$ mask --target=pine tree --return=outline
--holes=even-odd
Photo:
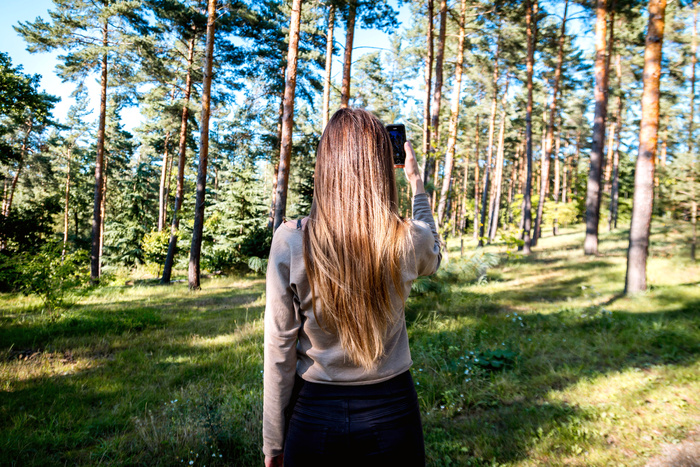
[[[648,8],[649,17],[644,58],[644,90],[642,98],[642,117],[640,125],[639,146],[635,175],[634,199],[629,239],[625,293],[629,295],[645,291],[647,287],[646,280],[646,268],[654,193],[654,177],[659,119],[659,83],[665,22],[666,0],[650,0]]]
[[[99,281],[100,260],[99,256],[102,220],[100,216],[101,212],[103,179],[103,164],[105,137],[105,124],[108,88],[109,68],[116,68],[116,73],[111,76],[128,76],[130,68],[128,52],[138,50],[139,46],[144,43],[143,36],[148,27],[141,14],[142,3],[136,0],[108,1],[97,3],[88,3],[78,0],[54,0],[57,10],[49,12],[51,24],[39,17],[34,23],[20,23],[15,28],[28,43],[30,52],[44,52],[56,50],[65,50],[66,54],[62,56],[63,64],[59,65],[59,75],[66,80],[80,81],[87,75],[99,70],[101,91],[95,172],[91,261],[91,282],[96,285]]]

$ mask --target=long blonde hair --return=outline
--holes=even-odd
[[[397,315],[392,308],[391,292],[404,296],[401,282],[401,268],[410,238],[409,229],[399,214],[393,163],[393,151],[389,136],[381,122],[373,115],[362,109],[345,108],[336,112],[330,120],[319,142],[314,180],[314,196],[303,238],[304,261],[311,288],[314,315],[323,329],[337,334],[344,349],[355,364],[370,370],[384,351],[384,336]]]

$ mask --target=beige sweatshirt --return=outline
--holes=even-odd
[[[385,352],[372,370],[368,371],[352,363],[341,346],[337,336],[321,329],[316,321],[312,310],[310,289],[305,269],[302,250],[302,231],[283,224],[274,234],[267,268],[265,320],[264,325],[264,368],[263,451],[265,455],[273,457],[283,452],[284,436],[284,410],[289,403],[296,372],[305,380],[319,383],[349,385],[373,384],[387,380],[408,370],[412,363],[408,342],[404,311],[405,301],[397,294],[392,299],[395,310],[400,314],[388,330],[385,342]],[[427,195],[423,193],[415,196],[413,202],[413,218],[410,222],[415,256],[410,255],[403,267],[402,276],[405,298],[409,295],[412,283],[419,276],[433,274],[438,268],[441,258],[439,237],[436,230]]]

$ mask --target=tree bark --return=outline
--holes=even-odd
[[[692,233],[690,249],[690,257],[692,261],[696,261],[697,231],[697,216],[698,206],[697,208],[695,181],[696,181],[695,172],[695,157],[694,153],[695,143],[693,136],[694,130],[695,87],[696,79],[697,49],[697,15],[698,1],[693,1],[693,26],[691,42],[691,86],[690,109],[690,114],[688,130],[688,149],[691,156],[690,177],[691,209],[691,217]]]
[[[14,194],[17,186],[19,177],[23,168],[24,164],[29,148],[29,141],[30,135],[33,129],[34,123],[31,117],[27,122],[27,130],[20,150],[20,154],[18,162],[17,170],[14,175],[8,191],[7,197],[4,201],[3,214],[7,219],[10,215],[10,212],[12,207]]]
[[[102,55],[101,60],[101,79],[100,83],[101,89],[100,110],[97,139],[97,153],[95,169],[95,181],[93,211],[91,255],[91,276],[90,280],[92,285],[99,285],[100,271],[100,258],[101,254],[100,241],[102,234],[101,230],[102,224],[101,213],[103,182],[103,166],[105,135],[106,110],[108,70],[108,59],[106,50],[109,44],[108,27],[108,23],[105,19],[103,26],[103,46],[105,50]]]
[[[431,142],[431,101],[432,81],[433,51],[433,0],[427,0],[427,47],[428,47],[426,60],[425,73],[425,88],[426,90],[423,113],[423,155],[424,157],[421,174],[425,182],[425,169],[430,156]]]
[[[558,235],[558,211],[560,184],[560,159],[559,161],[561,145],[561,116],[559,115],[557,123],[557,136],[553,158],[554,158],[554,192],[553,199],[555,204],[554,207],[553,232],[553,236]]]
[[[563,172],[562,177],[561,200],[562,204],[566,204],[568,200],[567,196],[569,187],[569,158],[567,154],[569,153],[568,148],[570,147],[570,143],[568,139],[568,133],[567,135],[567,139],[565,142],[565,147],[566,149],[563,155],[563,161],[562,168]]]
[[[331,3],[328,16],[327,38],[326,51],[325,75],[323,97],[322,124],[322,133],[325,128],[329,119],[330,96],[332,63],[333,53],[333,39],[334,33],[335,11],[336,7],[334,3]]]
[[[284,108],[282,126],[280,158],[278,173],[274,227],[274,231],[283,223],[286,211],[286,205],[292,145],[292,136],[294,113],[294,104],[296,81],[300,21],[302,0],[293,0],[290,24],[290,35],[287,62],[286,81],[284,99]],[[348,87],[345,91],[349,90],[349,55],[346,49],[346,67],[348,67]],[[352,22],[354,26],[354,1],[351,5],[352,13]],[[353,41],[350,39],[350,49]]]
[[[574,197],[578,196],[578,176],[580,159],[581,139],[581,133],[580,128],[577,128],[576,133],[576,147],[574,156],[574,160],[572,162],[572,180],[570,184]]]
[[[63,237],[62,262],[65,257],[67,247],[69,224],[69,208],[70,188],[71,176],[72,150],[72,145],[68,149],[67,166],[66,181],[65,186],[64,209],[64,228]]]
[[[533,71],[534,61],[535,37],[534,30],[536,26],[538,7],[538,0],[531,6],[530,0],[525,0],[526,18],[527,54],[526,64],[527,74],[527,97],[526,120],[526,155],[527,167],[526,184],[522,207],[523,217],[523,233],[522,233],[523,245],[519,249],[525,254],[531,254],[531,239],[530,235],[531,227],[531,201],[532,179],[532,118],[533,96]]]
[[[616,133],[616,121],[611,121],[609,125],[608,135],[605,156],[605,168],[603,176],[603,193],[610,194],[613,162],[614,141],[614,137]]]
[[[441,104],[441,97],[443,81],[444,50],[445,48],[447,8],[446,0],[441,0],[440,5],[440,27],[438,41],[438,49],[436,54],[435,69],[435,85],[433,91],[433,97],[431,123],[432,139],[429,153],[431,157],[426,157],[424,164],[424,182],[427,193],[431,196],[435,188],[433,184],[428,183],[434,171],[433,165],[436,163],[436,148],[440,144],[439,119]],[[432,208],[435,209],[434,202]]]
[[[460,195],[460,220],[459,224],[460,228],[460,232],[462,233],[467,229],[466,222],[466,212],[467,200],[468,180],[469,156],[468,150],[469,144],[469,139],[467,135],[467,140],[465,143],[465,154],[463,171],[462,188]]]
[[[594,89],[595,107],[593,133],[589,172],[587,184],[586,207],[586,236],[584,242],[584,254],[589,255],[598,255],[598,230],[601,195],[601,176],[607,112],[608,78],[608,70],[606,52],[606,32],[607,26],[606,22],[608,10],[608,0],[597,0],[596,40],[595,45],[596,52],[595,67],[595,85]]]
[[[216,6],[217,0],[208,0],[207,24],[202,96],[202,110],[200,126],[200,147],[199,162],[196,191],[195,213],[189,262],[188,280],[190,290],[199,290],[201,286],[200,262],[205,208],[205,196],[209,145],[209,127],[211,90],[215,32]]]
[[[479,121],[479,117],[478,113],[476,117],[475,136],[475,161],[474,184],[474,208],[473,231],[473,237],[475,241],[478,241],[479,235],[479,165],[479,138],[480,134]]]
[[[506,81],[506,86],[503,94],[502,101],[501,118],[499,134],[499,140],[496,161],[496,169],[492,208],[490,214],[490,224],[488,234],[488,242],[491,243],[495,238],[498,225],[502,185],[504,158],[505,128],[507,112],[506,111],[506,98],[508,90],[508,81]]]
[[[173,213],[168,250],[161,279],[161,284],[169,284],[171,280],[172,270],[175,256],[177,252],[177,243],[179,232],[179,215],[183,200],[184,194],[184,172],[186,163],[187,139],[187,133],[189,114],[189,103],[191,94],[192,82],[192,69],[194,58],[194,53],[196,37],[194,31],[188,46],[187,71],[185,84],[184,101],[181,117],[181,123],[179,136],[178,159],[178,173],[175,202]]]
[[[535,224],[535,232],[532,241],[532,246],[535,246],[541,235],[541,229],[544,205],[546,201],[546,192],[549,185],[549,169],[552,152],[555,122],[561,77],[564,55],[564,48],[566,33],[566,26],[568,7],[568,0],[565,3],[564,14],[560,32],[558,48],[557,63],[555,70],[552,97],[549,110],[550,111],[549,120],[546,127],[546,136],[543,142],[544,152],[543,150],[542,171],[540,178],[540,187],[539,200]]]
[[[341,88],[341,102],[340,107],[344,108],[348,107],[349,103],[351,76],[352,54],[357,4],[357,0],[349,0],[349,9],[346,28],[346,42],[344,56],[343,76]],[[295,53],[295,63],[294,68],[296,71],[296,50]],[[292,32],[290,29],[290,37],[292,37]],[[289,75],[287,72],[287,80],[289,80]],[[293,81],[296,82],[296,76]],[[276,230],[277,224],[274,225]],[[289,61],[288,63],[288,71],[289,69]],[[293,3],[296,4],[297,0]],[[291,44],[290,49],[291,52]]]
[[[99,247],[99,262],[98,260],[99,268],[99,276],[101,276],[102,259],[103,255],[104,240],[104,236],[106,213],[106,194],[108,179],[107,171],[108,163],[109,159],[105,157],[103,163],[103,178],[102,193],[100,209],[100,220],[101,224],[100,228]]]
[[[629,295],[645,291],[647,287],[646,280],[646,265],[647,261],[654,188],[653,183],[656,157],[659,117],[659,83],[660,79],[666,0],[650,0],[648,8],[649,18],[645,47],[644,60],[642,107],[638,155],[636,165],[632,215],[629,239],[625,293]]]
[[[466,0],[461,0],[460,32],[459,32],[457,57],[455,71],[455,80],[451,102],[451,110],[449,126],[449,132],[445,160],[444,175],[437,212],[438,225],[442,225],[444,221],[445,207],[451,182],[454,162],[455,148],[457,136],[457,130],[459,118],[459,109],[464,56],[465,23],[466,11]]]
[[[272,184],[272,197],[267,228],[269,229],[273,229],[276,203],[277,187],[278,180],[277,176],[279,168],[281,139],[282,135],[282,125],[284,113],[284,90],[283,91],[280,97],[280,103],[278,109],[278,118],[276,138],[275,145],[276,143],[275,155],[272,156],[276,161],[273,168]],[[283,84],[283,90],[284,88],[285,78],[285,70],[283,69],[281,73]]]
[[[168,174],[169,157],[168,148],[170,136],[170,130],[166,134],[164,141],[164,147],[163,158],[159,191],[159,204],[158,227],[158,233],[163,230],[165,223],[165,208],[167,200],[166,199],[166,182]]]
[[[500,33],[497,39],[497,46],[494,60],[493,89],[491,115],[489,123],[489,137],[487,149],[487,159],[484,171],[482,197],[479,227],[478,246],[483,246],[484,230],[485,228],[487,203],[490,184],[490,172],[492,163],[493,147],[493,141],[497,108],[499,65],[498,63],[500,50]]]
[[[622,109],[621,86],[621,57],[619,52],[616,57],[616,70],[618,90],[617,98],[616,123],[615,147],[613,155],[613,167],[610,202],[609,231],[617,228],[617,224],[619,197],[619,159],[620,137],[622,122]]]

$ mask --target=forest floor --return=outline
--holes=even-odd
[[[687,258],[687,225],[655,223],[648,269],[650,291],[634,298],[623,297],[627,232],[602,233],[599,257],[583,257],[581,226],[564,229],[558,237],[545,236],[530,258],[506,253],[502,243],[484,249],[499,256],[501,262],[479,280],[468,270],[475,265],[473,242],[466,242],[465,259],[459,259],[459,239],[450,240],[450,261],[408,301],[406,314],[414,364],[412,370],[421,406],[429,465],[508,465],[516,466],[565,465],[643,465],[652,460],[663,466],[667,446],[691,442],[700,428],[700,263],[691,264]],[[191,294],[183,282],[167,287],[141,282],[127,286],[104,286],[75,296],[71,307],[52,313],[42,313],[38,298],[11,294],[0,294],[0,465],[261,465],[262,321],[264,306],[264,279],[258,276],[206,279],[201,292]]]

